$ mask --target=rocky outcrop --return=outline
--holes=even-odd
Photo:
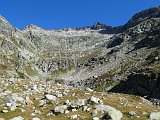
[[[110,27],[109,29],[109,27],[104,30],[101,30],[101,33],[110,34],[114,34],[121,33],[129,29],[130,28],[131,28],[139,24],[140,24],[140,23],[153,18],[159,18],[160,16],[160,7],[158,6],[153,8],[152,8],[145,10],[144,10],[140,12],[135,14],[125,25],[117,27]]]
[[[153,98],[160,99],[160,88],[159,90],[160,86],[160,75],[158,72],[157,74],[153,72],[145,73],[147,72],[140,72],[142,73],[137,73],[129,75],[127,80],[126,81],[122,81],[116,86],[109,91],[115,92],[119,92],[129,94],[137,95],[142,96],[146,96],[148,98]]]

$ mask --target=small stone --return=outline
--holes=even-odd
[[[63,97],[63,94],[56,94],[56,97],[61,98],[59,97]]]
[[[6,110],[2,110],[2,113],[8,113],[10,111]]]
[[[133,116],[137,114],[133,111],[130,111],[128,114],[131,116]]]
[[[94,117],[96,117],[98,113],[98,111],[97,110],[93,110],[92,115]]]
[[[57,106],[54,108],[54,112],[57,113],[62,113],[62,115],[65,111],[66,109],[67,111],[67,106],[65,105],[60,105],[62,106]]]
[[[45,94],[45,96],[47,100],[53,100],[54,101],[58,98],[56,96],[47,94],[46,96]]]
[[[67,110],[65,110],[65,114],[68,114],[70,112]]]
[[[79,107],[80,105],[80,107],[85,105],[86,103],[86,99],[78,99],[78,101],[76,102]]]
[[[51,112],[47,113],[47,116],[53,115],[54,114],[50,111]]]
[[[74,98],[75,94],[75,93],[73,93],[72,95]]]
[[[87,112],[89,112],[91,109],[92,108],[87,108]]]
[[[21,109],[21,112],[25,112],[25,110],[23,109]]]
[[[36,116],[36,114],[35,113],[31,113],[31,116]]]
[[[6,103],[5,106],[7,107],[11,107],[12,105],[12,103]]]
[[[38,118],[34,118],[31,120],[41,120]]]
[[[82,109],[82,111],[87,111],[88,106],[83,106]]]
[[[72,112],[77,112],[77,109],[72,109]]]
[[[94,117],[93,120],[101,120],[97,117]]]
[[[12,106],[11,106],[10,110],[13,111],[15,111],[17,108],[18,107]]]
[[[86,91],[91,92],[95,91],[91,89],[89,89],[91,88],[86,88]]]
[[[73,115],[69,118],[72,119],[78,119],[78,115]]]
[[[103,104],[102,100],[100,100],[100,99],[93,96],[89,99],[89,102],[99,104]]]
[[[24,120],[24,118],[20,116],[16,117],[15,117],[10,120]]]
[[[68,100],[67,99],[64,103],[66,104],[64,105],[70,106],[71,104],[72,103]]]
[[[0,120],[6,120],[4,118],[0,118]]]

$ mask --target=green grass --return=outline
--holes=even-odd
[[[69,66],[66,68],[59,68],[58,70],[54,71],[49,75],[53,76],[56,76],[67,73],[69,71],[70,71],[75,68],[75,65],[73,64]]]
[[[21,79],[25,79],[25,74],[21,72],[17,71],[16,71],[18,75]]]
[[[24,65],[25,67],[26,73],[31,76],[35,76],[38,75],[38,72],[35,70],[29,65]]]
[[[160,63],[154,66],[156,72],[159,73],[160,73]]]
[[[93,51],[91,54],[87,54],[83,57],[78,58],[77,61],[77,62],[81,62],[80,63],[85,61],[93,57],[95,57],[101,54],[103,52],[100,50],[95,50],[97,51]]]

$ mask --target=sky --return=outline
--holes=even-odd
[[[125,24],[134,14],[142,10],[147,9],[151,7],[159,6],[160,4],[160,0],[1,0],[0,7],[0,15],[6,18],[11,24],[20,29],[22,29],[26,26],[30,24],[34,24],[43,28],[48,29],[70,28],[89,26],[95,23],[96,22],[100,22],[109,25],[113,26],[117,26]]]

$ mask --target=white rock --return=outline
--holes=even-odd
[[[34,85],[32,88],[32,90],[37,90],[37,85]]]
[[[121,112],[118,110],[117,110],[114,108],[110,106],[106,105],[96,105],[96,110],[99,111],[105,111],[106,113],[106,117],[113,120],[121,120],[123,116]]]
[[[12,103],[6,103],[5,106],[7,107],[11,107],[12,105]]]
[[[69,118],[72,119],[78,119],[78,115],[73,115]]]
[[[21,103],[25,101],[24,98],[20,97],[17,97],[17,101],[21,102]]]
[[[38,118],[34,118],[31,120],[41,120]]]
[[[101,120],[97,117],[94,117],[93,120]]]
[[[103,104],[102,100],[100,100],[100,99],[93,96],[89,99],[90,102],[98,104]]]
[[[78,99],[76,103],[79,107],[80,105],[80,107],[85,105],[86,103],[86,99]]]
[[[68,114],[70,112],[67,110],[65,110],[65,114]]]
[[[91,109],[92,108],[87,108],[87,112],[89,112]]]
[[[137,114],[133,111],[130,111],[129,114],[131,116],[133,116]]]
[[[66,99],[65,104],[69,106],[71,105],[71,102],[68,100],[67,101]]]
[[[8,113],[8,110],[2,110],[3,113]]]
[[[45,96],[47,100],[53,100],[54,101],[58,98],[56,96],[47,94],[46,96],[45,94]]]
[[[24,120],[24,118],[20,116],[16,117],[15,117],[10,120]]]
[[[58,98],[63,97],[63,94],[56,94],[56,95]]]
[[[91,88],[86,88],[86,91],[91,92],[95,91],[91,89],[89,89]]]
[[[75,94],[75,93],[73,93],[72,95],[74,98]]]
[[[72,109],[72,112],[77,112],[77,109]]]
[[[87,111],[88,106],[83,106],[82,110],[85,111]]]
[[[93,110],[92,115],[94,117],[96,117],[98,113],[98,111],[97,110]]]
[[[151,112],[149,118],[151,120],[160,120],[160,112]]]
[[[67,106],[65,105],[60,105],[62,106],[57,106],[54,108],[54,112],[57,113],[62,113],[62,115],[65,111],[66,109],[67,111]]]
[[[25,112],[25,110],[23,109],[21,109],[21,112]]]

